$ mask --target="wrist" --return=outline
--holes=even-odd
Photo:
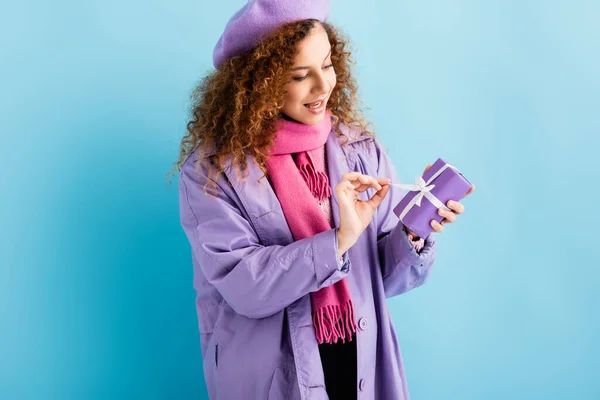
[[[342,257],[344,253],[346,253],[354,243],[355,241],[352,240],[347,237],[342,233],[340,231],[338,227],[336,230],[337,234],[338,244],[338,257]]]
[[[407,234],[410,234],[415,241],[420,239],[420,237],[415,233],[411,231],[405,226],[404,225],[404,229]]]

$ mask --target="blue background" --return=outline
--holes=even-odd
[[[598,287],[600,259],[596,250],[598,179],[600,60],[600,3],[593,1],[374,1],[337,1],[332,5],[331,20],[349,34],[354,45],[360,93],[378,135],[388,149],[403,181],[409,182],[439,156],[456,165],[478,188],[464,203],[467,212],[438,236],[438,256],[432,277],[426,285],[389,301],[406,365],[413,400],[479,399],[600,399],[600,328]],[[179,224],[177,182],[168,183],[165,176],[178,156],[179,140],[185,131],[189,94],[200,78],[212,69],[212,49],[228,19],[244,1],[37,1],[4,3],[0,23],[0,399],[206,399],[195,310],[190,247]]]

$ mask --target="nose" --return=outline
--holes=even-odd
[[[331,86],[327,80],[325,75],[322,71],[318,75],[314,85],[313,90],[314,93],[319,95],[326,94],[331,90]]]

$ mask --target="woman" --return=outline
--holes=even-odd
[[[326,22],[329,6],[325,1],[251,1],[231,18],[216,46],[213,59],[216,70],[207,76],[196,91],[193,115],[182,143],[179,165],[181,222],[192,247],[197,310],[206,383],[210,399],[357,399],[409,399],[401,355],[386,300],[423,284],[429,276],[435,257],[435,237],[420,238],[405,228],[392,211],[404,194],[397,189],[390,190],[390,183],[398,182],[396,170],[357,109],[356,86],[350,71],[350,56],[340,32]],[[457,201],[443,216],[451,223],[464,209]],[[432,220],[433,230],[441,233],[443,226]]]

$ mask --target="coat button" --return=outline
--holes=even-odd
[[[359,386],[359,390],[362,391],[364,390],[365,382],[365,380],[364,379],[360,379]]]
[[[360,318],[358,322],[359,324],[359,328],[364,331],[365,330],[367,329],[368,323],[366,318]]]

